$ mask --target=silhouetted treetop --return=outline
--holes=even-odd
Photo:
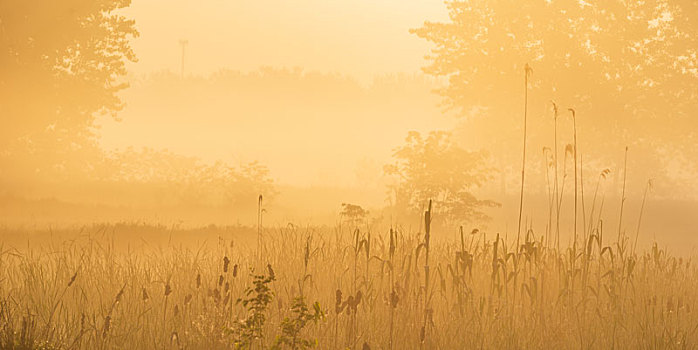
[[[410,132],[405,140],[405,144],[395,149],[393,156],[395,162],[384,167],[385,174],[394,176],[396,181],[390,189],[390,197],[399,214],[418,215],[424,210],[426,203],[431,199],[434,203],[435,211],[440,219],[451,224],[477,221],[487,218],[481,209],[497,205],[491,201],[478,199],[472,192],[490,178],[491,170],[486,166],[484,153],[468,151],[457,145],[449,132],[435,131],[423,136],[417,132]]]
[[[3,145],[17,140],[40,139],[51,140],[51,146],[64,146],[90,136],[90,130],[96,113],[114,113],[122,108],[122,103],[116,93],[127,86],[120,78],[126,74],[125,61],[136,61],[128,40],[138,35],[134,22],[115,12],[130,5],[130,0],[8,0],[0,2],[0,105],[2,109],[0,116],[3,127],[0,132]]]
[[[664,112],[668,106],[674,113],[687,112],[680,105],[695,102],[698,73],[698,40],[695,1],[677,1],[653,0],[640,2],[615,0],[609,1],[547,0],[524,1],[499,0],[491,1],[466,0],[446,2],[451,22],[444,23],[426,22],[423,27],[412,30],[419,36],[435,44],[426,71],[431,74],[448,76],[450,85],[442,91],[449,106],[466,110],[474,106],[492,107],[492,99],[515,96],[521,92],[519,80],[526,62],[534,66],[533,85],[546,99],[555,98],[564,103],[591,101],[599,107],[634,113]]]
[[[639,177],[653,177],[669,168],[668,159],[697,158],[695,143],[698,137],[694,112],[698,106],[698,2],[685,0],[650,0],[646,1],[604,0],[542,0],[524,1],[502,0],[448,0],[449,21],[427,23],[411,32],[434,44],[425,73],[448,78],[448,85],[440,90],[445,106],[467,116],[467,130],[482,140],[488,140],[488,147],[502,145],[493,159],[501,159],[503,164],[515,161],[505,145],[519,138],[523,110],[524,68],[527,63],[534,69],[529,81],[530,144],[535,150],[549,145],[553,121],[550,100],[554,100],[561,108],[574,107],[579,117],[580,145],[586,159],[601,160],[597,167],[609,166],[609,154],[621,154],[625,146],[631,146],[632,154],[642,154],[647,163],[633,168],[649,169]],[[570,117],[560,120],[562,130],[571,130]]]

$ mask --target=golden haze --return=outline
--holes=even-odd
[[[697,240],[694,215],[698,208],[698,121],[698,2],[686,0],[612,1],[542,0],[292,1],[184,0],[4,0],[0,8],[0,349],[280,349],[635,348],[690,349],[698,347],[694,257]]]

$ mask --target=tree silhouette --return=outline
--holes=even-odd
[[[347,222],[349,224],[354,226],[358,226],[363,220],[365,220],[369,213],[369,211],[364,209],[358,205],[347,203],[342,203],[342,210],[339,215],[344,218]]]
[[[21,153],[30,158],[34,156],[45,162],[54,162],[45,167],[66,166],[59,161],[68,153],[90,147],[95,117],[101,114],[115,115],[123,106],[116,93],[128,86],[121,78],[126,74],[125,62],[137,60],[128,41],[138,35],[133,21],[114,12],[130,5],[130,0],[7,0],[0,2],[0,127],[0,148],[6,153]]]
[[[405,144],[394,151],[395,164],[385,165],[385,173],[396,177],[396,182],[390,189],[396,208],[406,214],[417,215],[423,211],[425,205],[431,199],[434,204],[435,217],[446,220],[451,224],[477,221],[487,217],[481,210],[485,207],[496,206],[494,202],[477,198],[471,191],[483,184],[489,177],[489,170],[485,165],[485,157],[483,153],[464,150],[455,143],[448,132],[436,131],[423,137],[417,132],[409,132]]]
[[[583,133],[595,135],[594,142],[581,139],[585,151],[597,150],[600,155],[611,149],[622,150],[626,144],[646,155],[655,154],[654,149],[661,146],[666,154],[688,153],[697,155],[694,145],[698,136],[693,112],[698,106],[698,2],[686,0],[611,1],[545,0],[522,1],[502,0],[448,0],[447,4],[450,20],[444,23],[428,22],[411,32],[435,44],[424,72],[448,78],[448,85],[440,91],[446,106],[469,118],[470,126],[489,142],[515,140],[520,133],[517,129],[523,97],[520,79],[525,64],[529,63],[537,72],[532,76],[530,97],[535,119],[549,113],[549,100],[554,99],[560,106],[576,108]],[[543,134],[533,129],[532,139],[541,142]],[[514,155],[505,148],[501,152],[503,157]],[[487,116],[477,120],[474,115]],[[504,128],[492,125],[511,125]]]

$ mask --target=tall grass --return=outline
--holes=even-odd
[[[309,349],[589,349],[692,349],[698,347],[698,271],[690,258],[672,257],[657,244],[636,250],[650,181],[644,191],[634,244],[624,237],[623,224],[628,152],[626,147],[616,242],[606,242],[603,221],[604,191],[599,188],[611,170],[605,169],[598,175],[588,216],[584,206],[583,163],[578,170],[576,113],[572,108],[574,143],[565,148],[562,177],[558,168],[558,107],[554,102],[554,149],[544,149],[549,211],[547,227],[543,234],[522,226],[526,153],[527,105],[525,101],[522,171],[517,237],[511,241],[474,228],[468,236],[461,226],[456,240],[448,239],[449,234],[432,228],[433,208],[429,201],[418,233],[392,226],[389,230],[362,230],[359,225],[336,228],[334,232],[322,232],[319,228],[263,227],[263,197],[258,197],[257,227],[234,237],[219,237],[216,246],[181,246],[169,244],[119,252],[114,246],[118,231],[96,237],[77,232],[71,240],[19,250],[0,246],[0,349]],[[561,208],[563,203],[568,153],[574,160],[574,225],[569,246],[561,245]],[[583,235],[578,239],[578,185],[581,181]],[[530,68],[525,66],[526,102]]]
[[[520,348],[525,349],[556,348],[583,349],[694,348],[698,342],[696,304],[698,300],[698,273],[691,259],[673,257],[655,244],[640,252],[625,250],[623,242],[606,243],[603,239],[603,224],[593,230],[583,250],[546,248],[543,236],[528,230],[514,250],[498,236],[483,240],[476,229],[452,242],[425,226],[424,235],[399,229],[371,235],[376,247],[365,248],[369,243],[368,233],[344,232],[338,236],[286,226],[263,238],[265,258],[273,268],[274,280],[267,281],[269,304],[257,311],[265,317],[258,325],[260,337],[249,348],[260,349],[276,344],[302,344],[297,339],[305,339],[323,349],[365,348],[388,349]],[[256,245],[246,246],[222,239],[212,250],[166,246],[159,250],[116,252],[108,239],[90,239],[76,235],[75,241],[56,246],[37,247],[24,252],[5,248],[0,256],[0,349],[234,349],[236,324],[250,316],[248,309],[233,301],[255,290]],[[298,298],[318,302],[321,313],[313,314],[297,304]],[[299,329],[293,319],[303,311],[306,318]],[[355,236],[348,244],[343,235]],[[306,322],[315,314],[318,322]]]

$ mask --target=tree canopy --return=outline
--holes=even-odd
[[[582,140],[584,151],[617,149],[619,154],[625,145],[651,153],[660,147],[666,155],[696,154],[694,145],[698,136],[694,112],[698,103],[698,0],[650,0],[646,1],[604,0],[540,0],[526,1],[502,0],[447,0],[450,21],[442,23],[428,22],[411,32],[434,44],[425,71],[430,74],[447,77],[448,85],[440,91],[446,106],[468,116],[481,115],[485,126],[476,130],[488,133],[485,138],[492,141],[518,138],[523,110],[524,68],[527,63],[533,68],[529,89],[531,111],[534,122],[544,116],[551,116],[549,100],[555,100],[560,106],[576,108],[582,131],[595,136],[595,142]],[[533,129],[533,139],[542,139]],[[492,125],[509,126],[497,128]]]
[[[96,116],[100,114],[109,114],[113,115],[123,107],[117,93],[128,85],[121,79],[126,73],[125,62],[137,60],[130,46],[130,39],[138,35],[134,22],[117,13],[121,9],[130,5],[130,0],[7,0],[0,2],[0,124],[0,147],[5,153],[24,152],[31,154],[45,154],[44,161],[61,158],[47,155],[88,147],[93,135],[92,127]]]
[[[405,215],[420,215],[429,199],[434,202],[434,210],[437,216],[453,224],[482,220],[487,216],[481,211],[485,207],[497,205],[493,202],[479,199],[472,193],[489,178],[490,171],[485,164],[485,155],[481,152],[472,152],[459,147],[452,138],[450,133],[442,131],[434,131],[424,137],[417,132],[409,132],[405,144],[395,149],[394,155],[395,163],[384,166],[385,173],[396,177],[396,181],[390,190],[394,206]]]

